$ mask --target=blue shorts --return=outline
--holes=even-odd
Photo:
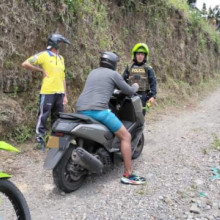
[[[122,122],[116,117],[114,113],[112,113],[110,109],[105,109],[107,110],[87,110],[78,112],[78,113],[89,116],[94,119],[100,122],[106,126],[106,127],[114,133],[118,131],[122,126]]]

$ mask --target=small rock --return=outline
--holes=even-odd
[[[60,195],[65,196],[67,194],[64,192],[60,192]]]
[[[5,162],[5,164],[10,164],[14,162],[14,160],[12,159],[7,159]]]
[[[197,203],[199,201],[197,199],[193,198],[191,199],[191,203]]]
[[[187,220],[193,220],[193,216],[189,214],[187,217]]]
[[[190,212],[197,214],[201,213],[200,212],[200,209],[198,207],[196,203],[193,203],[190,209]]]
[[[191,198],[195,198],[196,197],[196,193],[194,192],[189,192],[188,194]]]
[[[205,208],[204,206],[204,210],[210,210],[211,208],[210,204],[209,206],[208,204]]]
[[[185,219],[187,219],[188,216],[184,214],[183,217]]]
[[[212,207],[213,207],[214,210],[215,208],[217,210],[219,208],[219,204],[215,202],[215,204],[214,202]]]
[[[208,199],[206,200],[206,204],[212,207],[213,205],[212,201]]]
[[[164,197],[163,196],[159,196],[159,200],[164,200]]]
[[[22,193],[26,193],[28,190],[28,185],[23,183],[16,183],[16,185],[20,190]]]
[[[54,185],[52,184],[45,184],[44,183],[43,188],[46,192],[50,191],[54,189]]]
[[[170,196],[166,196],[164,200],[165,202],[166,203],[173,206],[174,205],[174,201],[172,200]]]
[[[196,185],[203,185],[204,181],[200,179],[196,179],[195,182]]]

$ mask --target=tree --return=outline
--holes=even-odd
[[[215,17],[216,18],[220,18],[220,6],[218,5],[214,7],[213,10]]]
[[[218,5],[216,6],[215,6],[213,10],[214,16],[216,23],[216,30],[220,31],[220,6]]]
[[[208,11],[208,18],[210,18],[211,19],[215,17],[214,12],[214,10],[210,7]]]
[[[188,4],[190,5],[195,4],[197,0],[187,0]]]
[[[203,3],[202,12],[201,10],[201,15],[203,18],[207,18],[208,16],[207,8],[206,7],[206,3]]]
[[[206,3],[203,3],[202,11],[206,12],[207,14],[207,10]]]
[[[214,26],[216,26],[216,30],[220,30],[220,6],[218,5],[213,8],[213,10],[210,6],[208,13],[208,18],[210,23]]]
[[[187,0],[187,3],[193,8],[197,7],[196,6],[196,0]]]

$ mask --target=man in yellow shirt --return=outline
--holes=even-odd
[[[70,42],[60,34],[55,33],[51,34],[48,40],[48,45],[46,50],[32,56],[22,63],[22,66],[27,69],[34,71],[37,71],[42,73],[43,80],[40,92],[40,103],[36,128],[36,137],[38,144],[38,150],[44,150],[45,146],[44,139],[46,132],[46,124],[48,116],[51,114],[51,125],[55,122],[58,113],[63,111],[63,105],[68,102],[66,93],[65,70],[64,58],[59,54],[59,43],[62,42],[70,45]]]

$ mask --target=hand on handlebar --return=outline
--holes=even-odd
[[[139,84],[137,83],[133,83],[132,86],[133,87],[137,88],[137,92],[139,88]]]
[[[115,89],[113,92],[114,95],[119,95],[121,92],[121,90]]]

